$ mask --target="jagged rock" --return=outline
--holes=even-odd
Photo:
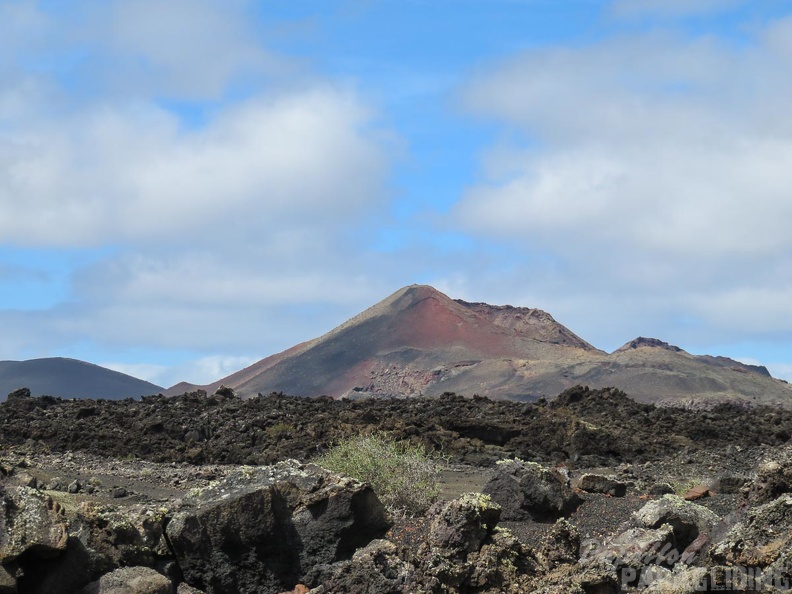
[[[472,571],[460,592],[488,594],[520,594],[529,591],[529,585],[541,567],[535,552],[506,530],[496,530],[483,544],[479,552],[469,556],[467,561],[472,567]]]
[[[501,509],[488,496],[470,492],[451,502],[438,502],[427,513],[429,530],[424,542],[418,549],[415,556],[417,569],[415,578],[419,586],[427,591],[437,591],[442,588],[460,592],[489,592],[492,588],[496,591],[524,591],[529,579],[538,569],[539,563],[534,552],[519,541],[509,531],[495,530]]]
[[[710,534],[720,519],[715,513],[704,507],[687,501],[677,495],[664,495],[661,499],[649,502],[632,516],[638,525],[648,528],[658,528],[664,524],[668,524],[672,527],[677,544],[683,549],[690,544],[701,534]]]
[[[224,385],[220,385],[216,390],[213,395],[214,396],[225,398],[236,398],[236,392],[231,388]]]
[[[622,590],[614,570],[603,567],[582,567],[563,565],[558,571],[539,577],[525,592],[530,592],[534,594],[620,594]]]
[[[31,398],[31,392],[29,388],[24,387],[14,390],[7,395],[7,401],[12,402]]]
[[[643,590],[643,594],[695,594],[702,591],[708,591],[707,584],[707,569],[702,567],[694,567],[692,568],[679,566],[673,573],[669,573],[653,582],[650,586]]]
[[[496,529],[499,509],[487,496],[471,493],[449,502],[439,502],[432,507],[416,528],[419,532],[418,544],[400,549],[395,543],[383,540],[373,542],[365,548],[358,551],[351,560],[336,565],[332,575],[310,594],[408,594],[438,592],[480,594],[521,593],[531,591],[530,584],[541,568],[541,564],[535,552],[515,538],[509,531]]]
[[[98,580],[89,584],[81,590],[79,594],[173,594],[173,585],[169,579],[151,568],[143,567],[125,567],[113,571],[104,575]]]
[[[749,510],[745,521],[735,525],[723,539],[713,546],[710,556],[716,563],[749,567],[761,567],[779,571],[783,575],[789,577],[792,570],[792,494],[785,494],[773,501]]]
[[[586,492],[607,494],[616,497],[623,497],[626,493],[626,484],[607,476],[596,474],[586,473],[579,478],[576,484],[577,488]]]
[[[318,587],[312,590],[310,594],[402,594],[409,591],[410,584],[416,570],[415,566],[401,559],[396,545],[388,540],[377,539],[355,553],[351,560],[337,565],[333,574]]]
[[[491,496],[493,501],[502,507],[501,517],[505,520],[523,520],[529,518],[539,521],[553,521],[558,518],[572,513],[583,500],[569,487],[565,479],[555,472],[535,463],[518,460],[509,460],[498,463],[493,477],[484,487],[483,492]]]
[[[755,478],[748,488],[748,500],[751,505],[759,505],[772,501],[784,493],[792,492],[792,452],[788,451],[776,458],[764,461],[757,469]]]
[[[226,592],[252,593],[289,590],[298,582],[309,583],[307,576],[315,567],[351,558],[356,549],[383,535],[390,526],[388,515],[371,488],[350,478],[332,474],[314,465],[303,465],[295,461],[287,461],[271,467],[242,468],[185,501],[193,507],[176,514],[167,527],[167,534],[187,582],[211,594]],[[322,576],[313,574],[310,578],[317,583]]]
[[[68,486],[64,479],[60,477],[53,477],[46,485],[46,490],[53,491],[68,491]]]
[[[27,487],[18,487],[8,490],[0,487],[0,503],[3,507],[0,511],[0,561],[3,565],[13,562],[26,553],[30,556],[42,558],[51,557],[65,550],[68,536],[66,524],[61,508],[47,495]]]
[[[492,503],[489,497],[471,493],[450,502],[438,502],[428,511],[427,516],[432,518],[426,545],[435,549],[443,549],[454,555],[462,555],[479,550],[485,538],[493,532],[500,518],[501,512],[500,506]]]
[[[153,566],[159,558],[170,558],[171,554],[164,537],[165,514],[160,510],[154,510],[144,507],[132,507],[121,510],[108,506],[85,503],[80,506],[70,529],[76,535],[83,534],[85,543],[90,549],[106,559],[115,566]]]
[[[562,564],[576,564],[580,556],[580,536],[576,527],[564,519],[559,519],[556,523],[545,535],[539,548],[539,552],[544,558],[550,569]]]
[[[610,564],[618,574],[620,583],[624,585],[634,585],[641,582],[645,584],[650,582],[655,567],[663,565],[674,565],[680,558],[680,553],[677,549],[672,526],[665,524],[655,529],[641,528],[632,528],[603,542],[588,542],[581,550],[581,565],[589,567],[599,567]]]
[[[34,489],[38,487],[39,483],[37,479],[28,473],[23,471],[24,472],[14,472],[14,479],[18,485],[28,487]]]
[[[748,484],[749,480],[747,477],[734,475],[724,475],[719,478],[717,482],[717,491],[724,494],[734,494],[738,493]]]
[[[68,518],[68,540],[65,550],[57,557],[28,563],[24,566],[25,576],[21,581],[24,585],[24,591],[33,594],[72,594],[93,581],[121,566],[156,566],[160,561],[173,558],[163,538],[164,514],[138,506],[122,510],[92,503],[82,503]]]
[[[111,495],[113,498],[123,498],[127,496],[128,492],[126,488],[122,487],[118,487],[113,489],[112,488]]]

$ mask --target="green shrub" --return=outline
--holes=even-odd
[[[266,433],[271,437],[276,440],[288,437],[296,430],[293,424],[283,422],[279,422],[266,428]]]
[[[437,480],[438,472],[437,464],[422,448],[405,442],[398,442],[384,433],[375,433],[370,435],[350,437],[334,446],[315,462],[321,466],[331,471],[345,474],[361,481],[368,482],[388,509],[394,513],[417,514],[423,513],[437,498],[439,492]]]

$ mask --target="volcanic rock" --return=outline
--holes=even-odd
[[[755,478],[748,487],[747,492],[749,501],[754,505],[765,503],[772,501],[782,494],[792,492],[792,454],[788,451],[780,455],[774,456],[764,461],[757,469]]]
[[[530,518],[536,521],[553,521],[574,511],[582,500],[569,486],[563,476],[538,464],[519,460],[508,460],[498,464],[494,475],[484,487],[483,492],[491,496],[494,502],[498,503],[502,509],[501,517],[506,520],[522,520]]]
[[[694,594],[704,591],[708,591],[707,569],[702,567],[687,567],[679,565],[674,572],[660,578],[649,585],[643,592],[643,594]]]
[[[103,576],[98,580],[88,585],[80,591],[80,594],[173,594],[173,585],[169,579],[151,568],[143,567],[126,567],[117,569]]]
[[[581,543],[580,538],[577,528],[566,520],[562,518],[557,521],[544,537],[539,550],[549,568],[551,569],[563,564],[574,564],[579,560]]]
[[[711,557],[717,563],[747,567],[758,567],[776,570],[787,579],[792,578],[792,495],[785,494],[773,501],[748,510],[746,520],[736,524],[726,536],[712,548]]]
[[[585,473],[576,481],[576,487],[581,490],[586,492],[607,494],[616,497],[623,497],[626,493],[626,484],[610,477],[597,474]]]
[[[661,499],[649,502],[640,510],[633,515],[634,519],[639,526],[654,529],[666,524],[671,526],[677,543],[682,549],[690,544],[701,534],[709,535],[720,520],[715,513],[706,508],[694,503],[689,502],[676,495],[664,495]]]
[[[407,594],[417,592],[438,592],[480,594],[519,593],[533,591],[530,585],[542,566],[535,552],[506,531],[495,530],[500,510],[485,495],[470,493],[455,500],[436,503],[415,528],[418,532],[417,545],[400,548],[388,541],[375,541],[365,548],[358,551],[350,561],[337,564],[332,575],[318,588],[310,592],[318,594]]]
[[[661,483],[654,483],[650,488],[648,492],[649,495],[657,497],[658,496],[662,496],[668,494],[674,494],[674,490],[673,486],[667,483]]]
[[[600,543],[588,543],[588,547],[582,550],[582,564],[593,567],[611,565],[619,576],[622,584],[635,584],[641,580],[648,582],[647,577],[643,575],[646,570],[665,565],[673,565],[679,558],[679,552],[673,553],[677,545],[672,527],[666,523],[656,529],[632,528]],[[673,556],[668,558],[670,552]]]
[[[683,498],[688,501],[696,501],[705,497],[709,497],[711,494],[710,488],[705,485],[696,485],[690,489],[684,494]]]
[[[5,565],[16,561],[24,555],[41,558],[54,557],[65,549],[68,536],[66,524],[60,506],[56,505],[49,496],[27,487],[19,487],[6,490],[0,486],[0,499],[2,503],[2,511],[0,515],[0,564]]]
[[[209,594],[229,592],[249,593],[285,591],[300,582],[320,581],[320,576],[308,574],[312,568],[351,558],[356,549],[383,535],[390,525],[386,512],[371,488],[350,479],[339,477],[312,465],[304,466],[293,460],[270,467],[242,469],[199,493],[186,502],[190,508],[175,515],[167,527],[167,534],[187,582]]]

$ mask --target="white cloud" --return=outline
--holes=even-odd
[[[250,24],[251,2],[125,0],[107,3],[79,2],[61,14],[54,14],[35,2],[0,2],[0,236],[5,246],[92,246],[114,241],[136,244],[157,237],[160,242],[179,237],[185,230],[197,236],[220,229],[237,236],[293,229],[316,231],[317,224],[330,228],[375,207],[389,158],[383,137],[377,132],[373,113],[355,92],[283,66],[287,61],[272,56]],[[203,110],[202,123],[191,122],[162,99],[182,99]],[[230,99],[245,76],[242,83],[245,100]],[[135,86],[117,92],[115,78]]]
[[[784,221],[792,217],[792,203],[786,198],[792,179],[792,129],[778,101],[792,90],[784,59],[767,47],[740,52],[705,41],[691,41],[660,36],[616,41],[574,51],[561,50],[525,55],[479,77],[468,89],[467,101],[474,110],[517,126],[537,140],[539,149],[519,152],[499,146],[490,161],[491,182],[472,188],[459,207],[459,216],[471,227],[486,232],[553,234],[565,229],[610,245],[623,242],[647,250],[717,256],[747,254],[768,257],[792,246]]]
[[[105,37],[101,41],[113,51],[113,70],[123,63],[123,77],[113,77],[114,83],[123,89],[128,88],[130,79],[135,82],[153,85],[171,95],[191,99],[221,97],[229,84],[241,78],[260,77],[279,72],[287,67],[286,60],[266,50],[251,25],[253,21],[248,13],[252,3],[245,0],[133,0],[116,0],[111,2],[106,13],[100,13]]]
[[[48,311],[7,315],[5,348],[11,355],[44,356],[82,340],[111,350],[152,347],[211,352],[224,349],[233,355],[259,358],[289,346],[296,335],[305,339],[344,320],[334,315],[379,294],[366,278],[358,244],[366,237],[365,222],[382,205],[389,152],[378,132],[371,127],[370,113],[355,95],[323,86],[254,101],[228,109],[200,131],[185,131],[167,112],[149,107],[125,118],[113,107],[58,124],[62,131],[53,141],[43,130],[18,132],[29,139],[0,151],[0,232],[5,244],[36,247],[119,244],[123,247],[81,269],[74,277],[71,301]],[[309,319],[297,308],[316,308]]]
[[[50,5],[34,0],[0,0],[0,75],[43,79],[52,75],[66,83],[66,96],[76,93],[81,98],[106,92],[117,97],[164,97],[194,101],[223,99],[230,92],[247,92],[266,84],[271,87],[281,76],[297,74],[301,68],[300,62],[274,53],[266,48],[268,40],[254,27],[256,4],[248,0],[111,0],[99,2],[92,0],[75,0],[67,6]],[[267,34],[279,34],[279,26],[272,23]]]
[[[153,364],[133,364],[112,362],[108,363],[100,363],[101,366],[142,379],[166,388],[183,381],[199,385],[208,384],[233,373],[255,362],[253,358],[218,355],[210,355],[180,364],[169,366]]]
[[[505,301],[518,301],[512,296],[527,295],[567,321],[572,328],[599,347],[611,348],[633,336],[616,334],[628,328],[682,343],[695,335],[698,341],[728,341],[770,333],[775,337],[792,335],[788,263],[792,254],[792,238],[787,229],[792,213],[788,190],[792,185],[792,125],[786,105],[792,93],[792,53],[786,43],[790,20],[778,20],[760,31],[755,42],[736,49],[711,37],[692,38],[654,33],[611,39],[587,47],[535,50],[481,70],[464,91],[465,105],[478,116],[500,122],[508,134],[483,157],[483,181],[469,188],[455,210],[456,221],[471,232],[506,245],[544,265],[517,268],[498,280]]]
[[[269,51],[267,34],[283,35],[275,21],[253,27],[250,12],[259,8],[247,0],[154,1],[148,0],[77,1],[64,10],[32,1],[0,2],[0,246],[9,250],[79,248],[96,255],[73,271],[69,299],[46,309],[0,312],[4,334],[0,356],[19,358],[98,352],[115,367],[163,384],[184,380],[207,382],[248,363],[336,325],[380,293],[379,285],[364,274],[368,264],[360,246],[368,236],[367,223],[385,206],[392,137],[380,128],[377,114],[351,84],[336,84],[309,72],[301,62]],[[165,350],[195,353],[196,360],[168,370],[156,356]],[[18,271],[1,269],[4,278]]]
[[[278,230],[282,224],[330,224],[368,205],[385,171],[386,153],[367,129],[371,118],[362,104],[350,94],[330,88],[319,87],[272,98],[264,97],[227,109],[202,130],[184,130],[169,112],[150,106],[115,107],[99,106],[72,119],[42,125],[31,122],[9,134],[0,156],[0,234],[8,245],[92,245],[115,240],[176,239],[181,230],[199,235],[228,226],[231,233]]]

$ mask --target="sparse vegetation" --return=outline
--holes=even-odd
[[[330,449],[315,462],[331,471],[342,473],[362,481],[370,483],[384,505],[392,512],[411,514],[423,513],[437,498],[439,492],[437,478],[438,470],[436,461],[429,456],[422,447],[412,445],[406,442],[399,442],[384,433],[377,432],[372,434],[347,438]]]
[[[295,430],[295,428],[293,424],[283,422],[279,422],[266,428],[266,431],[268,435],[274,439],[280,439],[290,437]]]

